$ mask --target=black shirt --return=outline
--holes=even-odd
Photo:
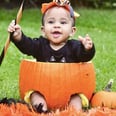
[[[95,53],[95,48],[93,44],[93,46],[90,50],[86,51],[84,47],[80,41],[72,39],[67,41],[67,42],[63,47],[58,50],[53,50],[50,46],[49,41],[45,38],[41,36],[38,38],[30,39],[32,38],[26,37],[23,33],[21,41],[17,42],[16,42],[12,40],[21,52],[28,55],[31,55],[36,58],[37,61],[44,62],[65,62],[69,63],[78,62],[86,62],[92,59]]]

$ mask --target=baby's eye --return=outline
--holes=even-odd
[[[61,21],[61,24],[67,24],[67,22],[65,21]]]
[[[53,24],[55,22],[51,20],[47,22],[50,24]]]

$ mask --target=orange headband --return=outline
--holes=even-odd
[[[51,2],[49,3],[43,3],[42,6],[41,11],[43,15],[48,9],[49,9],[55,6],[62,7],[63,7],[70,12],[71,16],[72,17],[76,18],[80,16],[78,13],[74,12],[72,7],[68,4],[60,4],[56,2]]]

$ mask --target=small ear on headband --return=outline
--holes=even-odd
[[[74,11],[74,15],[76,19],[77,18],[81,15],[80,14]]]

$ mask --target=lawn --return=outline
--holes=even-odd
[[[104,10],[84,9],[78,9],[77,11],[82,15],[78,18],[76,22],[77,30],[75,37],[77,39],[79,35],[83,36],[88,33],[90,35],[94,42],[96,49],[96,54],[93,60],[94,65],[96,73],[96,91],[101,90],[102,90],[107,83],[111,78],[115,80],[114,81],[112,88],[113,91],[116,91],[116,63],[116,48],[115,50],[116,42],[116,10]],[[19,98],[19,90],[18,86],[19,80],[19,71],[20,61],[25,58],[32,58],[32,57],[24,55],[15,47],[13,43],[11,43],[9,47],[6,55],[1,66],[0,67],[0,98],[7,97]],[[41,33],[40,29],[41,25],[41,16],[40,9],[25,9],[23,13],[23,16],[21,20],[20,24],[24,33],[29,36],[34,37],[38,37]],[[7,30],[7,28],[11,20],[16,18],[15,17],[17,12],[17,9],[13,10],[8,10],[0,9],[0,54],[4,45],[8,35]]]

